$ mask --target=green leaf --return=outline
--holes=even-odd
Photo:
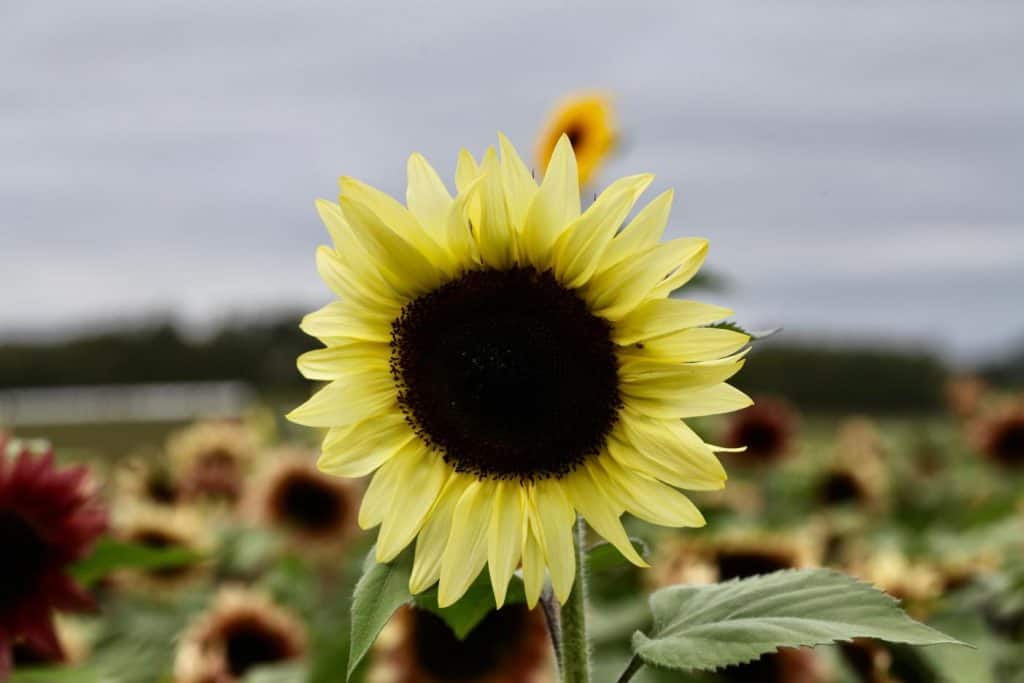
[[[94,668],[70,667],[47,667],[34,667],[13,672],[10,679],[10,683],[102,683],[102,679],[99,673]]]
[[[372,559],[376,549],[371,549],[364,567],[364,572],[355,587],[352,606],[351,639],[348,667],[348,677],[352,674],[367,653],[380,632],[397,609],[413,600],[408,588],[412,565],[412,553],[408,550],[389,564],[377,564]]]
[[[586,553],[587,570],[592,573],[599,573],[623,566],[632,566],[612,544],[603,541],[590,547]],[[640,556],[646,559],[649,557],[649,548],[643,540],[630,536],[630,541],[634,548]]]
[[[913,620],[905,614],[894,599],[870,586],[838,572],[824,569],[783,571],[742,580],[703,586],[675,586],[655,592],[650,601],[654,617],[653,633],[649,636],[637,631],[633,637],[633,651],[646,663],[682,670],[708,670],[748,662],[781,647],[810,646],[865,637],[916,645],[927,645],[945,643],[963,645],[960,641]]]
[[[707,327],[719,329],[725,329],[740,333],[749,336],[751,342],[761,341],[775,335],[781,331],[782,327],[773,328],[768,330],[756,331],[751,331],[746,329],[734,321],[724,321],[707,325]]]
[[[471,584],[465,595],[452,605],[445,608],[439,608],[437,600],[437,586],[417,596],[415,601],[418,608],[428,610],[441,617],[459,640],[464,640],[477,625],[491,612],[496,609],[492,586],[489,578],[489,574],[485,571]],[[506,604],[518,604],[525,603],[525,589],[521,578],[513,575],[506,596]]]
[[[202,558],[201,554],[187,548],[154,548],[138,544],[122,542],[105,536],[96,545],[91,554],[74,564],[70,570],[73,577],[80,583],[87,586],[101,579],[114,571],[127,568],[153,570],[174,568],[194,563]]]

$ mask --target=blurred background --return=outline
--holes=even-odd
[[[1016,584],[1024,602],[1024,572],[1004,567],[1007,540],[1019,529],[1018,471],[1024,470],[1024,315],[1024,204],[1019,187],[1024,173],[1024,7],[1016,3],[890,2],[548,3],[482,4],[126,2],[101,0],[90,3],[8,3],[0,9],[0,235],[5,284],[0,295],[0,428],[18,437],[49,438],[62,456],[95,464],[112,483],[127,466],[145,471],[182,441],[248,443],[262,454],[316,438],[285,425],[280,415],[311,391],[294,367],[296,355],[317,345],[298,331],[298,319],[332,298],[313,268],[314,249],[328,240],[312,206],[315,197],[336,198],[338,175],[353,175],[403,199],[405,158],[419,150],[448,178],[461,146],[479,155],[501,129],[525,152],[533,150],[560,102],[580,90],[601,92],[613,114],[615,144],[587,192],[622,174],[656,172],[650,196],[672,186],[678,192],[667,236],[702,235],[712,240],[707,275],[687,296],[729,306],[748,329],[785,328],[757,347],[737,383],[770,408],[699,425],[708,438],[763,445],[727,459],[738,493],[703,503],[720,507],[722,524],[694,547],[665,551],[660,538],[648,539],[682,567],[714,565],[733,535],[797,538],[814,511],[837,504],[841,513],[813,519],[820,547],[797,563],[833,564],[868,576],[875,561],[903,581],[922,565],[936,588],[922,599],[930,612],[996,643],[984,658],[1021,635],[1021,614],[985,620],[978,602]],[[350,572],[323,582],[323,569],[260,546],[238,567],[231,553],[217,551],[219,576],[268,577],[271,594],[290,570],[309,578],[312,594],[349,595]],[[956,566],[992,570],[983,592],[939,608],[949,577],[941,563],[973,543],[982,549]],[[311,680],[328,681],[347,651],[345,624],[309,617],[318,651]],[[154,638],[167,670],[143,669],[136,680],[168,680],[175,633],[208,604],[203,592],[188,613],[145,608],[167,622]],[[93,650],[129,636],[92,623]],[[856,675],[859,670],[837,654],[828,675]],[[246,434],[196,437],[216,421]],[[866,680],[940,680],[904,671]],[[130,603],[128,623],[137,624],[150,597]],[[366,546],[355,543],[343,555],[356,567]],[[1011,680],[994,663],[988,677],[950,680]],[[609,589],[608,610],[629,602]]]

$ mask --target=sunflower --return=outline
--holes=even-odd
[[[466,151],[459,157],[455,199],[421,155],[409,158],[408,208],[359,181],[342,177],[339,204],[317,202],[335,244],[316,253],[320,274],[341,298],[303,319],[302,328],[327,346],[299,357],[299,370],[308,378],[330,382],[288,417],[301,425],[328,428],[318,467],[330,474],[354,478],[376,472],[363,497],[358,522],[366,530],[380,525],[375,557],[386,563],[417,539],[410,589],[417,594],[439,581],[440,606],[453,604],[487,565],[499,607],[513,571],[522,564],[529,605],[536,604],[548,569],[556,596],[564,602],[574,582],[573,525],[578,513],[635,564],[647,566],[629,541],[619,517],[625,512],[664,526],[702,526],[704,517],[679,489],[721,489],[727,476],[716,455],[680,418],[731,411],[751,404],[748,397],[724,382],[742,367],[748,335],[704,326],[731,314],[725,308],[667,297],[694,276],[707,252],[707,240],[687,237],[659,245],[673,194],[663,193],[618,229],[653,176],[640,174],[616,181],[581,213],[573,149],[563,135],[539,188],[508,140],[501,136],[501,161],[491,148],[479,166]]]
[[[116,468],[115,475],[116,498],[130,505],[140,503],[151,505],[172,506],[182,501],[184,494],[181,484],[164,461],[154,457],[144,458],[130,458]]]
[[[206,531],[203,518],[195,508],[183,506],[172,507],[140,504],[120,506],[115,513],[114,534],[123,541],[155,549],[180,549],[200,554],[210,550],[211,543]],[[115,573],[113,577],[116,584],[130,591],[161,597],[172,597],[201,580],[208,572],[208,567],[199,561],[179,566],[141,569],[123,569]]]
[[[209,421],[194,424],[172,435],[168,441],[167,449],[172,466],[172,474],[179,481],[184,499],[231,504],[238,502],[241,496],[245,478],[255,459],[258,444],[254,435],[245,425],[231,421]]]
[[[63,651],[55,629],[52,610],[79,610],[91,607],[92,600],[66,573],[68,565],[84,556],[106,527],[106,514],[99,506],[87,477],[90,473],[86,467],[56,468],[52,451],[37,455],[13,442],[8,446],[13,455],[0,455],[0,545],[4,550],[4,560],[0,564],[0,679],[5,679],[12,665],[12,649],[16,644],[56,660],[63,659]]]
[[[247,506],[251,515],[257,521],[280,529],[290,538],[297,552],[315,555],[326,553],[336,560],[338,550],[350,540],[355,530],[359,496],[356,486],[350,481],[326,475],[317,469],[308,453],[300,449],[278,453],[261,477]]]
[[[538,139],[536,153],[538,165],[547,170],[562,135],[566,136],[576,156],[579,183],[584,186],[594,175],[614,148],[618,135],[615,125],[611,100],[605,93],[589,92],[570,96],[561,101],[551,114]]]
[[[724,445],[733,448],[746,446],[745,452],[735,459],[740,464],[760,465],[774,463],[795,452],[795,444],[799,422],[799,417],[795,410],[784,400],[776,398],[758,398],[756,405],[732,415],[728,422],[723,437]]]
[[[972,438],[977,449],[992,462],[1008,469],[1017,469],[1024,468],[1024,401],[1017,401],[991,410],[976,419],[972,426]]]
[[[943,585],[943,578],[939,570],[931,563],[911,561],[899,551],[888,549],[876,552],[867,559],[850,566],[850,573],[882,590],[903,603],[905,609],[917,618],[923,618],[927,616],[935,601],[941,596]]]
[[[529,610],[521,603],[493,611],[461,641],[445,622],[432,612],[411,607],[402,607],[391,619],[374,645],[372,662],[366,677],[367,683],[554,683],[553,658],[544,618],[540,610]]]
[[[272,602],[262,594],[243,588],[229,586],[220,590],[209,610],[198,617],[182,636],[176,653],[174,667],[175,683],[239,683],[252,670],[259,667],[304,659],[308,653],[308,634],[304,624],[297,616]]]
[[[719,679],[726,683],[749,683],[753,680],[757,683],[826,683],[835,680],[828,668],[814,650],[803,648],[782,648],[775,652],[766,654],[751,662],[722,668],[718,674]]]

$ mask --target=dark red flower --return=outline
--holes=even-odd
[[[67,566],[88,552],[93,542],[106,529],[106,514],[91,494],[87,481],[88,469],[84,467],[57,468],[52,452],[34,454],[25,447],[8,457],[0,457],[0,547],[4,555],[0,563],[0,680],[6,679],[12,665],[12,647],[17,643],[26,643],[35,651],[58,660],[64,657],[52,621],[52,610],[83,610],[92,606],[91,599],[66,572]]]

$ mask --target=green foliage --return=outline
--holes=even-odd
[[[625,566],[632,566],[612,544],[602,541],[589,548],[586,553],[587,570],[592,573],[599,573]],[[649,559],[650,554],[649,547],[641,538],[630,537],[630,541],[637,552],[642,558]]]
[[[182,548],[154,548],[138,544],[121,542],[105,536],[96,545],[90,554],[72,566],[71,573],[78,582],[87,586],[103,578],[116,570],[129,568],[136,569],[154,570],[175,568],[191,564],[201,559],[200,555],[190,550]]]
[[[809,341],[793,342],[774,341],[755,348],[743,370],[736,378],[736,386],[751,394],[780,394],[803,409],[817,411],[853,411],[874,414],[892,412],[927,412],[940,410],[943,400],[943,388],[949,369],[928,351],[903,350],[880,347],[828,345]]]
[[[750,661],[781,647],[810,646],[865,637],[918,645],[962,643],[908,617],[888,595],[831,570],[802,570],[782,572],[714,585],[669,587],[650,596],[655,625],[650,636],[637,632],[633,638],[634,652],[646,663],[670,668],[688,670],[713,670]]]
[[[413,600],[408,588],[412,565],[412,554],[408,551],[392,562],[386,564],[373,562],[373,550],[371,549],[362,575],[356,584],[351,611],[351,640],[348,667],[348,676],[352,674],[367,653],[380,632],[397,609]]]

